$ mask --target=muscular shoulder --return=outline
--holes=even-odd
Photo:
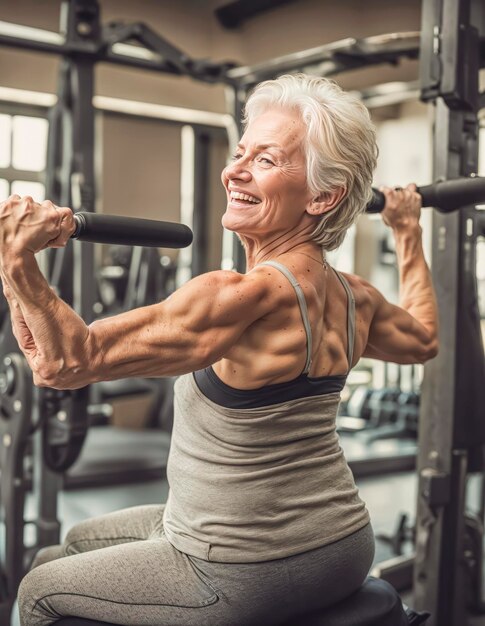
[[[361,277],[354,274],[342,273],[347,280],[355,299],[357,308],[365,308],[374,309],[382,295],[380,293],[373,285]]]
[[[220,298],[226,298],[244,305],[245,303],[256,304],[259,302],[271,300],[274,292],[274,284],[271,279],[271,275],[262,268],[257,268],[246,274],[241,274],[236,272],[221,270],[210,272],[193,279],[193,288],[200,291],[201,297],[205,294],[216,294]]]
[[[245,318],[252,321],[268,313],[277,306],[277,294],[272,284],[271,278],[267,273],[258,268],[247,274],[240,274],[235,272],[220,270],[206,273],[191,280],[173,294],[166,302],[167,308],[178,314],[185,310],[202,325],[214,323],[232,323],[238,319]]]

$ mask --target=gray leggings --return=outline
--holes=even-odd
[[[71,615],[129,626],[233,626],[278,624],[295,615],[333,604],[350,594],[361,585],[371,565],[374,553],[374,537],[370,525],[338,542],[291,557],[258,563],[236,564],[210,562],[181,553],[168,542],[163,531],[163,505],[146,505],[126,509],[83,521],[71,529],[62,545],[49,547],[39,552],[30,571],[21,582],[18,596],[21,626],[47,626],[64,616]]]

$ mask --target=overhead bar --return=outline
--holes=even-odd
[[[236,67],[227,71],[229,78],[249,83],[258,81],[286,72],[305,69],[319,65],[325,74],[385,62],[395,62],[401,57],[417,58],[419,54],[420,36],[420,31],[409,31],[409,32],[385,34],[361,39],[348,38],[320,46],[282,56],[260,63],[248,66]]]
[[[106,62],[177,75],[187,75],[204,82],[232,83],[225,75],[226,68],[233,68],[233,63],[215,63],[205,60],[192,59],[144,24],[136,24],[128,26],[114,23],[104,28],[99,38],[90,38],[73,40],[66,38],[63,34],[4,21],[0,21],[0,46],[5,46],[43,52],[68,57],[74,55],[82,55],[92,58],[98,62]],[[130,39],[138,42],[141,45],[131,45]]]

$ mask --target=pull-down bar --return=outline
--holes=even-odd
[[[421,195],[423,207],[433,207],[443,213],[448,213],[465,206],[474,205],[481,203],[485,203],[485,177],[463,177],[446,181],[442,181],[429,185],[416,188],[417,192]],[[373,198],[366,209],[366,213],[379,213],[384,209],[385,203],[385,195],[377,189],[373,189]]]

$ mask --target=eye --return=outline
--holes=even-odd
[[[274,165],[274,163],[270,158],[266,157],[262,157],[261,156],[260,161],[271,165]]]
[[[234,161],[235,161],[241,158],[242,156],[242,154],[238,153],[234,153],[236,154],[232,155],[231,160]]]

